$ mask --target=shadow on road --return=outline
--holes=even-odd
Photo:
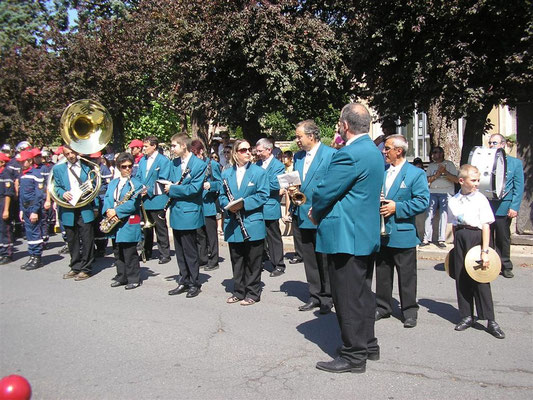
[[[445,303],[430,299],[419,299],[418,304],[428,309],[428,313],[435,314],[446,320],[455,324],[459,322],[459,314],[457,309],[449,303]]]
[[[284,292],[287,296],[296,297],[303,302],[307,302],[309,297],[308,285],[306,282],[298,281],[285,281],[280,287],[280,292]]]
[[[342,344],[340,336],[340,329],[339,329],[335,313],[331,313],[326,315],[321,315],[315,312],[316,317],[295,327],[304,337],[306,339],[315,344],[324,352],[333,358],[337,356],[336,351]]]

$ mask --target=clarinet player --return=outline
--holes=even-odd
[[[221,207],[225,207],[234,199],[244,199],[227,209],[224,221],[224,237],[229,246],[233,272],[234,287],[233,294],[225,301],[229,304],[240,302],[244,306],[252,305],[259,301],[261,296],[261,276],[263,247],[266,231],[263,213],[263,206],[267,201],[269,193],[269,186],[266,172],[260,167],[251,163],[251,145],[245,140],[240,139],[235,141],[231,154],[232,167],[223,171],[222,178],[225,187],[219,198]]]

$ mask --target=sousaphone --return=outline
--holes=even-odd
[[[113,129],[113,124],[111,116],[107,109],[98,102],[93,100],[83,99],[70,104],[63,112],[60,123],[60,130],[63,141],[73,150],[81,155],[88,155],[102,150],[111,140]],[[54,185],[53,168],[49,176],[48,185],[48,190],[53,200],[60,206],[66,208],[80,208],[92,202],[98,194],[101,186],[101,175],[99,165],[79,155],[79,159],[92,166],[92,168],[86,181],[80,185],[82,194],[77,202],[73,205],[58,195]]]

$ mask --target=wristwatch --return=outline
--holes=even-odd
[[[481,250],[482,253],[489,254],[489,249],[485,249],[487,250]]]

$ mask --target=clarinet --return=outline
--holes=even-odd
[[[183,172],[180,179],[176,184],[177,185],[181,185],[186,176],[191,172],[190,168],[188,166]],[[173,198],[169,198],[163,210],[164,211],[164,215],[166,215],[166,212],[171,205],[177,200]]]
[[[244,241],[246,241],[250,239],[250,237],[247,231],[242,217],[241,210],[239,210],[235,213],[234,213],[241,230],[242,235],[244,239]],[[223,179],[223,186],[229,201],[234,201],[235,199],[232,193],[226,180],[227,179]]]

